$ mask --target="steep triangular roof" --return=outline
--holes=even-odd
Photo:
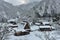
[[[26,24],[24,28],[25,29],[30,29],[29,23],[27,21]]]

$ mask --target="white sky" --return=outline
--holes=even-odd
[[[4,0],[6,1],[13,4],[13,5],[17,5],[26,4],[30,2],[39,1],[41,0]]]

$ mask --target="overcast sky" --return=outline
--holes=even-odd
[[[26,4],[30,2],[38,1],[42,1],[40,0],[4,0],[6,1],[13,4],[13,5],[17,5]]]

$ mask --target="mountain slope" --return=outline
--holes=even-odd
[[[17,5],[18,11],[19,12],[22,19],[26,18],[24,19],[28,18],[26,19],[31,18],[30,20],[32,20],[33,12],[34,11],[29,9],[31,9],[40,2],[32,2],[34,3],[25,4],[18,6]]]
[[[58,13],[56,14],[60,13],[60,1],[58,0],[41,0],[43,1],[39,1],[41,2],[37,5],[33,7],[33,9],[36,13],[37,11],[42,17],[44,13],[53,14]]]
[[[0,16],[1,14],[0,19],[1,17],[0,21],[3,19],[10,19],[15,18],[20,16],[23,20],[24,17],[31,17],[32,13],[32,11],[30,11],[31,7],[32,9],[34,5],[35,6],[38,2],[31,3],[23,5],[18,6],[14,6],[11,4],[2,0],[0,0]]]
[[[2,0],[0,2],[0,14],[1,16],[11,18],[12,16],[12,18],[16,16],[17,11],[15,7],[13,5],[6,2]]]

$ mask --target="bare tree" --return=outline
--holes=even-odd
[[[2,26],[0,26],[0,40],[6,40],[4,39],[5,37],[5,36],[9,31],[7,26],[2,24]]]

